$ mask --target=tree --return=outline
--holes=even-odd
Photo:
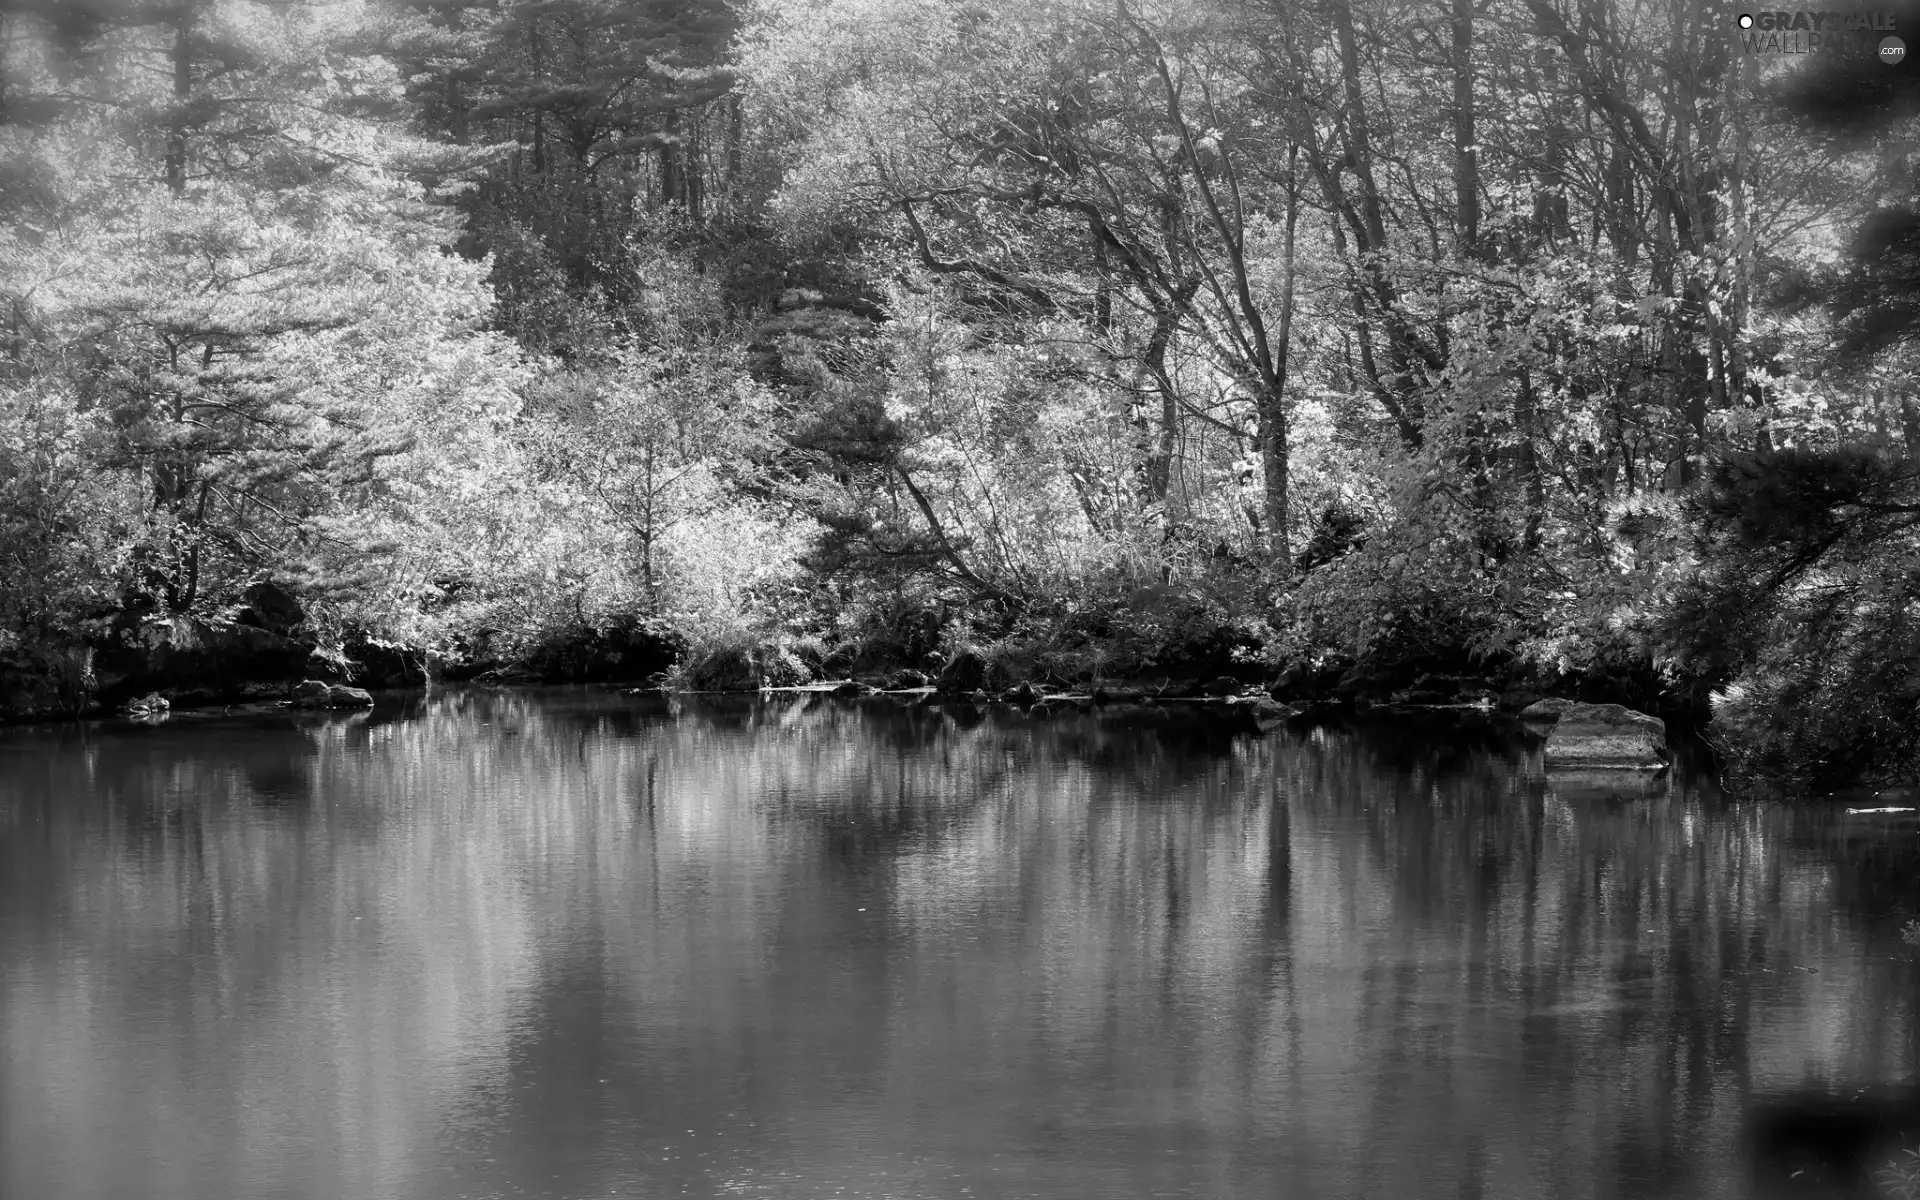
[[[676,528],[726,508],[771,447],[767,397],[746,373],[737,356],[720,347],[679,346],[667,350],[621,350],[609,366],[559,372],[532,390],[533,402],[553,435],[540,457],[598,503],[630,540],[648,615],[659,611],[663,544]]]
[[[807,164],[788,177],[786,211],[792,221],[830,173],[853,172],[851,187],[863,203],[897,218],[896,234],[925,271],[972,281],[998,311],[1029,319],[1071,314],[1102,353],[1133,366],[1109,377],[1123,394],[1152,396],[1158,411],[1138,449],[1145,502],[1168,508],[1174,457],[1195,404],[1175,377],[1180,363],[1227,383],[1261,447],[1265,496],[1250,514],[1269,553],[1284,565],[1288,537],[1286,407],[1291,310],[1291,241],[1300,207],[1294,174],[1274,168],[1270,152],[1287,132],[1265,121],[1233,58],[1233,45],[1198,22],[1188,27],[1121,9],[1115,15],[1062,5],[1036,13],[977,7],[953,28],[942,28],[891,77],[847,82],[850,115],[816,133]],[[1200,409],[1200,420],[1238,440],[1244,438],[1239,420]]]
[[[360,8],[348,3],[292,12],[239,0],[218,4],[191,0],[174,6],[102,6],[79,27],[18,18],[15,46],[65,44],[67,78],[16,72],[14,80],[60,101],[60,117],[41,130],[1,129],[12,154],[47,183],[17,196],[8,227],[13,249],[0,280],[15,317],[13,378],[57,385],[98,430],[97,465],[138,481],[143,498],[125,584],[133,605],[187,613],[225,602],[249,577],[313,572],[338,551],[360,549],[353,514],[381,485],[379,464],[409,447],[409,412],[390,403],[424,341],[464,334],[485,305],[479,274],[442,254],[453,224],[417,176],[451,179],[479,164],[477,152],[446,152],[408,138],[381,118],[396,81],[382,60],[347,49]],[[145,68],[156,61],[167,67],[157,83]]]
[[[1678,664],[1721,690],[1715,698],[1715,728],[1733,765],[1754,774],[1805,778],[1827,785],[1910,770],[1920,738],[1920,492],[1920,467],[1912,457],[1888,458],[1858,448],[1829,451],[1789,450],[1741,453],[1725,458],[1695,502],[1705,568],[1679,599],[1669,616],[1669,636]]]
[[[704,228],[732,182],[728,164],[737,162],[737,109],[725,102],[736,81],[724,55],[737,23],[729,7],[714,0],[682,5],[657,0],[395,0],[411,18],[388,39],[409,73],[408,89],[423,123],[459,144],[485,136],[514,147],[462,202],[472,224],[462,249],[475,257],[493,252],[495,285],[502,297],[501,326],[533,349],[578,357],[596,341],[625,333],[637,275],[636,245],[676,227],[648,217],[653,209],[673,208],[687,219],[682,235]]]

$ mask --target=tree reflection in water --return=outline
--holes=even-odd
[[[443,692],[351,722],[312,716],[5,733],[0,749],[0,1195],[186,1198],[584,1195],[1737,1197],[1755,1190],[1743,1153],[1787,1098],[1906,1080],[1915,989],[1898,928],[1917,909],[1914,824],[1805,806],[1731,804],[1686,760],[1645,799],[1623,802],[1550,785],[1527,738],[1481,719],[1359,721],[1254,734],[1197,709],[1051,713],[814,697],[637,699],[597,693]]]

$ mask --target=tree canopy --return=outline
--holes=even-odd
[[[151,613],[220,614],[263,578],[299,589],[321,642],[388,636],[499,664],[563,640],[644,627],[693,660],[745,662],[767,677],[897,666],[973,648],[1012,675],[1223,668],[1564,680],[1720,711],[1774,769],[1882,770],[1898,738],[1836,731],[1914,727],[1913,526],[1917,70],[1847,47],[1801,56],[1750,53],[1726,13],[1696,0],[1207,0],[699,0],[11,0],[0,9],[0,279],[8,340],[0,374],[0,653],[19,654]],[[1790,695],[1834,716],[1819,751],[1750,715]],[[1843,696],[1866,687],[1887,698],[1853,716]]]

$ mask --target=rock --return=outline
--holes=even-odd
[[[987,665],[985,660],[976,650],[964,649],[955,654],[942,668],[936,686],[941,693],[970,693],[981,689],[986,681]]]
[[[908,668],[891,673],[887,678],[885,686],[890,690],[908,690],[922,688],[928,686],[932,680],[927,674],[916,669]]]
[[[1577,702],[1559,697],[1548,697],[1529,704],[1519,712],[1521,720],[1547,722],[1557,722],[1568,709],[1576,706]]]
[[[1270,732],[1287,719],[1297,715],[1302,710],[1274,700],[1262,692],[1215,700],[1207,704],[1207,710],[1228,727],[1237,725],[1261,733]]]
[[[845,680],[830,689],[830,694],[842,697],[858,697],[871,694],[876,690],[869,685],[852,680]]]
[[[353,665],[350,674],[360,685],[375,688],[391,688],[421,686],[428,682],[428,655],[424,650],[398,642],[362,635],[350,639],[344,647],[344,652]]]
[[[266,579],[249,585],[241,595],[245,605],[234,617],[236,624],[260,629],[282,636],[288,636],[306,622],[306,614],[300,600],[283,586]]]
[[[1347,700],[1388,696],[1392,690],[1392,681],[1386,676],[1378,673],[1363,665],[1357,665],[1344,672],[1335,684],[1334,692],[1337,697]]]
[[[1602,768],[1628,767],[1645,769],[1663,764],[1668,757],[1663,720],[1614,704],[1572,704],[1564,707],[1544,749],[1547,767]]]
[[[329,684],[322,681],[309,679],[303,681],[294,688],[291,700],[292,706],[300,708],[325,709],[367,707],[374,704],[373,697],[363,689],[341,685]]]
[[[213,695],[236,694],[244,685],[300,678],[308,665],[309,646],[261,628],[245,625],[213,623],[184,615],[146,620],[126,629],[96,653],[93,666],[105,698],[110,702],[156,692],[177,693],[196,691]]]
[[[1041,694],[1030,681],[1023,681],[1003,691],[999,699],[1004,702],[1018,704],[1031,704],[1042,698]]]
[[[1276,701],[1283,701],[1310,696],[1315,690],[1315,673],[1308,664],[1296,661],[1287,666],[1266,688],[1267,694]]]
[[[1039,695],[1035,703],[1035,712],[1050,712],[1060,709],[1073,708],[1089,712],[1094,706],[1094,702],[1090,694],[1072,691],[1050,692]]]
[[[1234,697],[1228,702],[1236,709],[1247,711],[1257,718],[1278,720],[1296,715],[1300,710],[1290,705],[1279,702],[1263,692],[1251,695]]]
[[[91,708],[97,683],[93,667],[94,648],[79,643],[13,647],[0,651],[0,719],[36,718],[79,715]]]
[[[171,703],[157,692],[129,701],[122,709],[129,716],[152,716],[163,715],[170,711]]]
[[[1211,695],[1222,696],[1230,696],[1239,694],[1244,686],[1240,680],[1230,676],[1220,676],[1206,686],[1206,692]]]

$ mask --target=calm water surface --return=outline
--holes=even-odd
[[[351,719],[272,716],[0,732],[0,1195],[13,1200],[452,1200],[457,1197],[1393,1197],[1740,1197],[1746,1189],[1735,1143],[1748,1099],[1815,1081],[1835,1087],[1908,1076],[1915,989],[1897,929],[1916,901],[1914,824],[1899,818],[1727,803],[1685,769],[1656,798],[1630,804],[1554,788],[1518,735],[1476,725],[1363,724],[1253,735],[1186,718],[1057,716],[798,698],[702,704],[576,692],[415,697]]]

